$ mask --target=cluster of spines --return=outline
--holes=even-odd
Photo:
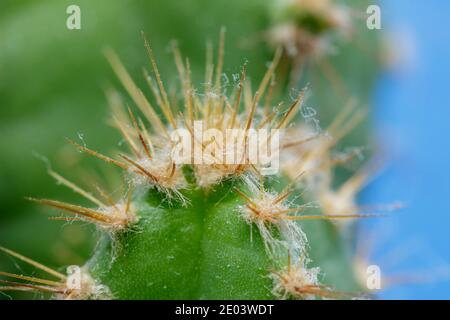
[[[4,280],[0,279],[0,292],[17,291],[22,291],[36,293],[44,293],[51,294],[55,299],[74,300],[99,299],[110,299],[112,296],[107,287],[94,280],[86,269],[78,266],[68,266],[66,275],[50,268],[40,263],[4,247],[0,247],[0,251],[27,264],[32,266],[48,275],[54,279],[49,279],[22,275],[5,272],[0,272],[0,276],[14,280]]]
[[[266,103],[272,99],[274,73],[282,51],[277,51],[273,60],[255,94],[251,94],[251,90],[245,78],[246,70],[244,65],[233,99],[229,99],[223,91],[221,83],[224,49],[224,34],[222,30],[219,48],[215,82],[213,84],[214,68],[211,62],[207,62],[206,91],[202,99],[195,95],[190,75],[189,62],[183,63],[180,52],[175,48],[175,60],[181,80],[186,111],[177,116],[166,91],[150,46],[145,39],[145,44],[156,79],[156,84],[146,72],[145,75],[159,107],[164,115],[167,125],[158,117],[155,109],[136,85],[116,55],[109,50],[107,56],[120,81],[155,131],[149,132],[141,119],[136,117],[129,108],[127,114],[119,104],[113,104],[115,125],[121,132],[131,151],[132,155],[120,154],[121,161],[110,157],[69,140],[78,149],[124,170],[132,176],[130,183],[135,187],[154,187],[168,196],[178,195],[182,198],[182,190],[189,187],[181,166],[170,161],[170,131],[182,126],[192,131],[193,120],[202,120],[210,127],[222,130],[229,128],[240,128],[244,130],[263,127],[279,129],[286,128],[302,105],[304,97],[303,90],[280,117],[275,111],[265,110],[262,114],[258,112],[262,97],[266,96]],[[265,190],[264,182],[256,181],[262,176],[257,165],[214,165],[203,170],[202,166],[192,165],[198,188],[207,188],[230,177],[241,177],[252,192],[252,197],[240,190],[235,190],[246,202],[238,211],[249,224],[257,226],[265,243],[268,255],[275,260],[288,253],[289,259],[287,267],[273,273],[275,292],[280,298],[303,298],[311,296],[326,298],[333,297],[331,289],[323,287],[318,282],[318,268],[307,268],[306,237],[296,220],[317,219],[351,219],[371,216],[357,213],[352,206],[349,212],[328,212],[324,215],[309,215],[301,214],[308,205],[292,206],[288,199],[292,194],[296,183],[316,171],[323,171],[325,162],[327,171],[332,165],[328,158],[331,147],[346,133],[347,128],[331,140],[323,139],[323,134],[311,135],[301,139],[291,139],[284,148],[300,149],[309,143],[318,143],[318,149],[307,157],[317,166],[314,170],[299,168],[292,184],[279,193]],[[114,235],[132,227],[140,219],[133,206],[131,190],[126,197],[116,202],[102,189],[96,188],[105,200],[100,200],[51,170],[51,175],[58,181],[91,201],[98,208],[92,209],[48,199],[31,199],[40,203],[71,213],[74,217],[55,217],[67,221],[79,220],[92,222]],[[86,298],[105,297],[94,292],[69,294],[64,283],[52,283],[55,288],[24,284],[17,284],[0,288],[2,290],[30,288],[34,290],[47,291],[53,290],[57,294],[64,293],[64,297]],[[42,283],[47,280],[7,274],[3,274],[27,281]],[[351,196],[354,197],[362,183],[352,183]],[[24,261],[23,257],[5,249],[4,251]],[[332,128],[346,121],[340,116]],[[276,228],[281,237],[275,237],[271,231]],[[356,120],[352,117],[346,127],[351,127]],[[291,265],[291,255],[300,262]],[[88,289],[95,292],[96,285],[91,284]],[[59,274],[61,280],[66,280],[65,276]],[[41,265],[34,263],[36,267],[43,269]]]

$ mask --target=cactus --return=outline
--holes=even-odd
[[[336,190],[333,178],[334,167],[354,158],[353,152],[337,158],[331,150],[361,121],[362,116],[353,103],[347,104],[324,132],[303,121],[298,114],[305,108],[307,89],[299,91],[291,101],[285,95],[284,102],[274,103],[278,91],[275,74],[289,51],[279,48],[256,89],[252,88],[245,64],[232,82],[223,76],[225,39],[223,30],[216,60],[209,46],[205,68],[204,88],[196,90],[192,78],[189,60],[183,58],[177,47],[172,48],[180,82],[176,91],[168,91],[149,43],[144,39],[152,72],[143,74],[153,95],[153,100],[147,98],[114,52],[109,50],[106,55],[115,73],[141,115],[137,115],[115,91],[108,91],[108,98],[113,114],[112,121],[128,146],[128,152],[112,156],[99,153],[85,144],[68,140],[76,149],[123,171],[126,181],[123,192],[115,199],[106,190],[96,186],[88,192],[49,168],[49,173],[57,182],[71,189],[92,203],[92,208],[55,200],[29,198],[37,203],[56,208],[66,214],[51,219],[70,222],[77,221],[93,223],[101,234],[93,256],[82,266],[70,266],[65,275],[1,246],[1,251],[27,263],[47,274],[52,279],[1,272],[0,276],[21,281],[0,280],[0,291],[14,290],[49,293],[55,298],[72,299],[300,299],[362,297],[364,289],[358,283],[353,271],[351,252],[341,235],[351,220],[375,216],[360,212],[355,199],[367,178],[366,171],[357,172]],[[264,176],[265,164],[249,162],[247,137],[235,140],[231,146],[212,143],[200,144],[201,154],[214,160],[229,153],[229,147],[242,153],[245,161],[231,164],[223,162],[197,163],[195,146],[190,164],[181,164],[174,162],[174,132],[181,127],[195,136],[195,123],[200,121],[208,129],[214,129],[224,134],[227,129],[239,129],[245,133],[262,129],[281,131],[280,158],[280,173],[272,176]],[[310,32],[317,36],[333,26],[307,17],[300,24],[314,27]],[[273,137],[269,135],[266,142],[271,145]]]
[[[165,118],[165,123],[160,120],[154,108],[135,84],[118,57],[110,50],[106,54],[119,79],[152,128],[148,130],[145,123],[130,110],[128,116],[116,95],[110,99],[114,113],[114,122],[127,142],[131,155],[120,154],[118,159],[107,156],[69,140],[78,149],[124,170],[128,178],[128,193],[115,202],[105,191],[98,188],[101,200],[54,172],[50,172],[55,179],[91,201],[97,208],[90,208],[48,199],[30,199],[39,203],[59,209],[74,216],[57,218],[68,221],[87,221],[95,224],[104,234],[93,257],[81,270],[82,284],[74,289],[68,285],[68,277],[56,287],[64,298],[112,297],[122,299],[227,299],[251,299],[332,297],[337,294],[331,287],[323,286],[319,279],[320,267],[310,267],[306,235],[301,224],[302,220],[338,220],[364,217],[351,208],[345,208],[336,213],[306,214],[309,204],[300,200],[298,185],[301,181],[318,178],[316,174],[329,169],[327,154],[335,141],[319,135],[301,134],[291,128],[282,138],[289,143],[281,146],[281,153],[287,148],[301,149],[303,145],[311,143],[317,144],[308,155],[308,172],[300,167],[294,178],[288,174],[294,170],[292,166],[285,168],[287,180],[277,176],[269,178],[262,176],[263,164],[249,162],[247,138],[233,140],[232,145],[216,143],[208,146],[200,143],[202,156],[219,157],[233,150],[240,150],[245,160],[231,164],[217,160],[211,164],[194,161],[190,164],[179,165],[173,160],[174,143],[171,132],[181,127],[193,132],[195,121],[201,121],[206,128],[221,131],[238,128],[246,132],[260,128],[285,129],[303,105],[305,92],[301,91],[285,110],[271,109],[262,110],[260,106],[270,99],[270,82],[281,56],[281,50],[277,52],[257,90],[253,93],[246,77],[246,65],[242,69],[240,78],[232,93],[228,93],[222,82],[224,47],[224,34],[222,32],[216,67],[209,60],[206,65],[205,93],[196,95],[191,80],[189,62],[184,63],[179,51],[175,47],[174,54],[182,87],[184,111],[176,115],[174,101],[167,93],[150,46],[146,40],[145,44],[155,76],[146,75],[149,85]],[[312,190],[318,188],[308,181],[308,187]],[[358,190],[351,189],[350,196]],[[272,143],[270,135],[267,143]],[[39,290],[38,286],[29,288]]]

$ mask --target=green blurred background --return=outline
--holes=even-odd
[[[204,69],[206,40],[211,39],[216,49],[220,26],[226,26],[226,52],[224,72],[230,76],[238,72],[244,61],[248,61],[248,73],[255,84],[261,78],[274,51],[261,40],[261,34],[271,27],[271,1],[263,0],[140,0],[70,0],[1,0],[0,5],[0,199],[2,206],[0,216],[0,244],[60,270],[66,265],[83,263],[91,254],[96,238],[96,230],[88,225],[70,224],[48,220],[49,210],[25,201],[24,196],[43,197],[84,204],[83,199],[56,183],[47,173],[47,160],[55,170],[84,187],[89,184],[92,177],[99,177],[105,184],[119,186],[120,174],[107,166],[80,154],[67,144],[64,137],[85,141],[90,148],[107,153],[120,147],[120,138],[114,129],[108,125],[109,111],[104,93],[105,89],[113,86],[121,89],[102,53],[104,47],[111,47],[116,51],[139,85],[148,93],[142,74],[142,67],[148,64],[140,32],[144,31],[151,42],[165,82],[169,87],[178,80],[170,48],[171,40],[176,39],[183,54],[189,57],[197,86],[200,87]],[[332,64],[345,81],[347,88],[364,104],[368,103],[378,66],[376,35],[366,30],[364,19],[355,23],[356,34],[352,42],[337,42],[337,54],[329,58]],[[347,101],[333,93],[329,80],[312,67],[305,76],[312,90],[308,105],[316,109],[322,125],[326,126]],[[67,30],[66,25],[66,7],[76,3],[81,9],[81,30]],[[367,124],[344,141],[355,146],[368,145]],[[10,258],[0,255],[0,270],[17,271],[17,267]],[[361,12],[365,12],[367,1],[345,1]]]

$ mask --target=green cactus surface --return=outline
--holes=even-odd
[[[58,184],[72,191],[65,199],[29,198],[32,202],[54,209],[51,219],[67,223],[63,228],[82,238],[95,229],[98,235],[83,243],[69,233],[64,238],[83,256],[74,258],[67,246],[54,249],[68,254],[62,260],[68,267],[65,273],[43,265],[56,262],[44,254],[42,264],[3,246],[0,250],[29,267],[33,276],[0,271],[0,292],[19,291],[59,299],[331,299],[366,297],[367,292],[355,269],[352,232],[356,220],[375,216],[361,213],[357,203],[357,196],[370,175],[365,169],[349,169],[360,151],[342,148],[344,144],[365,142],[365,134],[350,135],[363,121],[361,101],[366,101],[375,78],[378,61],[369,66],[363,75],[360,66],[371,60],[346,41],[349,31],[359,31],[340,15],[348,8],[327,0],[318,8],[312,4],[282,1],[264,5],[255,0],[243,5],[240,14],[254,12],[254,20],[250,28],[255,38],[261,38],[265,49],[260,55],[249,47],[241,57],[236,45],[239,26],[231,24],[232,46],[227,43],[227,23],[223,24],[218,41],[195,40],[196,45],[173,42],[170,48],[171,59],[164,55],[159,62],[163,33],[141,37],[148,60],[139,63],[123,58],[126,54],[105,48],[105,56],[117,78],[103,87],[112,115],[109,122],[120,135],[99,129],[98,110],[90,116],[84,114],[91,133],[98,129],[101,134],[92,140],[79,133],[60,153],[67,162],[86,163],[94,169],[77,176],[77,170],[67,177],[56,172],[48,160],[44,160],[50,175]],[[266,129],[265,143],[270,145],[278,140],[279,164],[275,174],[265,175],[268,163],[250,161],[251,139],[246,134]],[[189,161],[179,162],[175,155],[181,137],[179,130],[191,134]],[[226,135],[228,130],[239,130],[245,134],[222,145],[217,137]],[[197,141],[198,123],[216,133],[205,141]],[[109,19],[124,8],[120,0],[105,13]],[[213,15],[215,10],[203,1],[194,2],[187,12],[203,6]],[[34,220],[24,219],[17,223],[36,233]],[[333,55],[329,48],[335,45],[342,49],[343,55]],[[231,163],[224,160],[231,151],[240,154]],[[134,5],[123,12],[130,16],[141,7]],[[103,152],[105,145],[116,143],[121,142],[115,149]],[[42,245],[55,242],[49,235],[42,238]],[[76,227],[79,222],[90,225],[82,231]],[[81,87],[96,85],[83,78]],[[0,236],[0,242],[11,237],[7,231]],[[311,104],[320,104],[318,116]],[[46,12],[46,4],[33,10]],[[122,32],[135,32],[134,24]],[[154,23],[163,26],[167,22],[156,19]],[[233,64],[229,67],[227,59],[229,51]],[[178,46],[194,56],[184,55]],[[240,8],[240,2],[232,2],[233,7]],[[89,101],[99,103],[94,94]],[[25,240],[18,237],[19,248]],[[160,10],[172,10],[168,4]],[[58,122],[58,132],[65,127]],[[216,8],[226,5],[219,1]],[[272,57],[267,64],[268,51]]]

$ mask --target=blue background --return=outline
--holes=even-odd
[[[374,203],[384,203],[388,201],[401,200],[406,204],[405,208],[384,222],[369,222],[371,227],[365,230],[376,239],[371,262],[379,263],[384,275],[410,275],[409,279],[400,285],[393,285],[381,295],[386,298],[448,299],[450,291],[450,169],[450,139],[450,81],[450,30],[449,25],[450,1],[418,1],[396,0],[384,2],[382,6],[383,29],[398,35],[393,47],[403,54],[395,67],[387,70],[380,80],[375,95],[375,125],[378,142],[387,160],[383,171],[365,192],[365,200]]]

